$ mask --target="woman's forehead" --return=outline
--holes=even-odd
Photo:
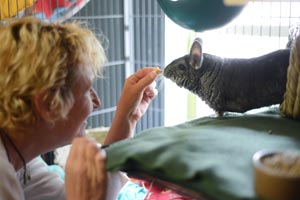
[[[90,85],[94,81],[95,75],[93,70],[91,66],[79,66],[77,69],[76,75],[75,82],[79,82],[81,84],[85,83]]]

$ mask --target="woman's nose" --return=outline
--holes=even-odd
[[[93,109],[96,109],[100,107],[101,105],[101,101],[96,92],[93,87],[91,90],[91,96],[93,105]]]

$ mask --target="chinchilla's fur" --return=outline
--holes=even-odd
[[[183,87],[196,94],[220,115],[223,115],[224,112],[244,112],[248,110],[281,103],[286,89],[287,71],[289,64],[290,49],[281,49],[258,57],[245,59],[235,58],[223,58],[202,52],[202,41],[197,37],[192,46],[189,54],[175,60],[168,65],[164,70],[164,76],[175,82],[178,86]]]

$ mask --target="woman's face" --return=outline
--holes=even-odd
[[[94,76],[91,69],[79,69],[78,78],[76,81],[72,90],[74,95],[74,104],[69,113],[66,120],[60,120],[55,123],[57,128],[59,128],[60,139],[63,139],[69,143],[71,142],[74,137],[84,136],[87,123],[87,119],[91,112],[95,109],[99,107],[101,103],[99,98],[96,93],[93,87],[93,82]]]

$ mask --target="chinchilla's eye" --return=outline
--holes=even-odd
[[[181,64],[178,66],[180,70],[186,70],[186,66],[183,64]]]

